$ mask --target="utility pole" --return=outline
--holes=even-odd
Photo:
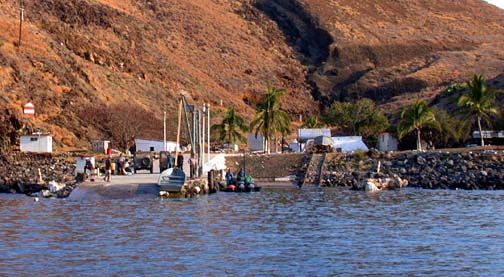
[[[202,150],[201,146],[202,140],[201,132],[202,130],[201,126],[202,114],[200,109],[198,107],[197,112],[197,126],[198,138],[197,142],[198,150],[198,172],[197,174],[199,178],[202,174],[202,155],[201,150]]]
[[[167,114],[165,110],[164,112],[163,119],[163,145],[164,149],[162,150],[167,151],[167,147],[166,130],[166,118]]]
[[[19,30],[18,45],[17,45],[19,49],[21,47],[22,31],[22,23],[24,20],[24,6],[23,1],[20,1],[20,13]]]
[[[202,135],[201,148],[202,146],[201,153],[201,165],[203,168],[205,161],[205,134],[206,130],[205,125],[206,107],[205,103],[203,103],[202,108]]]
[[[210,103],[208,103],[207,106],[207,113],[208,127],[207,125],[208,130],[207,135],[208,133],[207,141],[208,139],[207,143],[208,153],[207,157],[208,161],[208,165],[210,162],[210,133],[211,129],[210,122]]]

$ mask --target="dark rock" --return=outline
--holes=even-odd
[[[66,164],[66,158],[60,158],[54,157],[50,154],[37,154],[15,153],[14,154],[4,155],[0,155],[0,192],[10,192],[15,191],[19,193],[32,194],[47,189],[49,181],[59,181],[64,180],[70,183],[75,182],[73,176],[74,164]],[[42,181],[39,177],[39,169],[42,176]],[[63,172],[62,168],[66,168]]]

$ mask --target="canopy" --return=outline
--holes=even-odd
[[[334,143],[334,147],[337,149],[341,149],[341,151],[345,152],[349,152],[358,150],[362,150],[366,151],[370,150],[368,148],[363,141],[361,136],[345,136],[343,137],[332,137],[332,139]]]

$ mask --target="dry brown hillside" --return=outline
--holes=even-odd
[[[452,83],[465,81],[474,74],[484,74],[490,79],[504,72],[504,10],[479,0],[450,1],[446,0],[422,1],[382,0],[378,1],[326,0],[275,1],[259,0],[259,8],[268,14],[282,26],[291,44],[304,53],[312,73],[309,78],[314,84],[314,88],[321,101],[330,102],[337,100],[345,101],[362,97],[371,98],[380,103],[387,112],[393,112],[415,98],[420,91],[425,98],[433,97],[443,87]],[[305,33],[306,29],[315,31]],[[306,47],[311,41],[311,47]]]
[[[285,44],[283,36],[278,28],[264,28],[257,23],[244,20],[236,11],[242,4],[238,1],[177,1],[173,0],[155,1],[134,1],[48,0],[44,1],[25,1],[25,17],[21,47],[16,48],[18,29],[18,1],[0,1],[0,53],[1,67],[0,71],[1,107],[18,116],[22,104],[32,99],[37,107],[38,117],[32,125],[42,126],[55,134],[58,141],[64,140],[68,145],[77,144],[91,138],[101,137],[100,122],[90,122],[77,111],[90,103],[99,107],[111,106],[119,102],[124,102],[143,110],[151,116],[146,136],[159,137],[163,107],[168,107],[170,134],[174,133],[175,110],[180,90],[187,90],[189,102],[199,105],[209,101],[217,112],[229,105],[235,105],[247,119],[254,113],[250,105],[265,89],[267,82],[288,88],[288,97],[292,99],[286,107],[293,113],[307,113],[316,108],[305,82],[305,69],[294,56],[292,49]]]
[[[19,0],[0,0],[0,136],[4,144],[14,141],[16,130],[22,127],[43,128],[53,133],[58,147],[87,147],[90,138],[103,138],[105,125],[84,110],[90,107],[106,109],[122,103],[147,115],[145,137],[161,138],[162,109],[168,109],[170,139],[174,139],[177,103],[180,91],[187,91],[189,102],[194,104],[211,103],[217,120],[221,111],[228,105],[235,105],[240,113],[248,119],[252,118],[254,105],[268,83],[287,88],[283,106],[293,115],[315,113],[335,100],[371,97],[392,112],[422,91],[425,97],[432,97],[444,86],[467,79],[473,73],[483,73],[491,78],[504,71],[504,12],[479,0],[448,1],[396,0],[364,1],[268,0],[200,0],[196,1],[164,0],[60,0],[24,1],[25,10],[21,46],[17,45],[19,26]],[[21,106],[30,100],[37,106],[37,118],[33,120],[21,117]]]

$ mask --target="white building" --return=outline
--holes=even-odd
[[[336,151],[348,152],[360,150],[367,151],[369,150],[365,143],[363,141],[361,136],[343,136],[341,137],[332,137],[332,139],[334,143],[334,147]]]
[[[255,135],[256,134],[249,134],[247,140],[248,151],[264,151],[264,136],[260,134],[257,135],[257,139]]]
[[[163,141],[140,139],[135,139],[136,151],[142,151],[146,152],[151,151],[155,152],[164,151],[164,145]],[[176,151],[177,146],[177,142],[167,141],[166,143],[167,147],[166,151],[170,151],[172,152]]]
[[[94,152],[105,153],[108,148],[110,144],[110,141],[104,140],[93,140],[92,143],[92,148]]]
[[[482,132],[483,138],[504,138],[504,131],[499,131],[483,130]],[[480,134],[479,131],[473,131],[472,134],[472,138],[480,138]]]
[[[53,139],[52,135],[48,134],[33,134],[31,135],[24,135],[20,136],[20,152],[46,153],[52,153],[52,143]]]
[[[289,142],[289,147],[293,152],[297,153],[301,152],[301,144],[296,140],[295,140],[290,143]]]
[[[379,135],[377,147],[379,151],[397,151],[398,149],[398,141],[396,137],[391,133],[382,133]]]

